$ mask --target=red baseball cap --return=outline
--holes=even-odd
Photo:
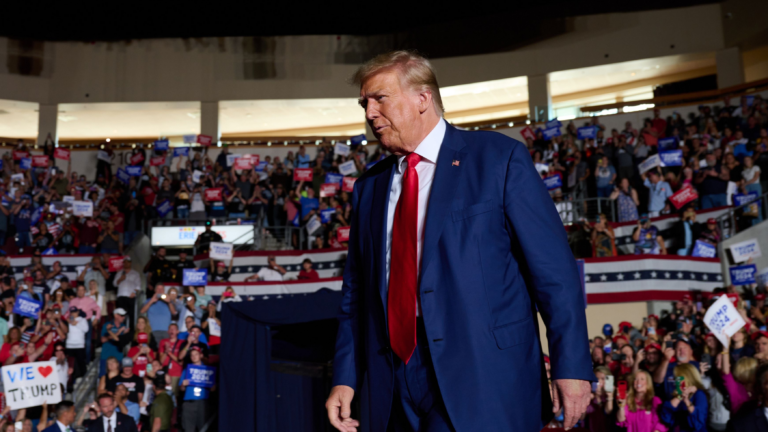
[[[765,300],[766,297],[765,294],[761,293],[755,295],[755,300],[758,301]]]
[[[716,219],[712,218],[710,218],[707,220],[707,224],[716,224]]]
[[[652,343],[644,347],[644,350],[647,351],[653,348],[659,351],[661,351],[661,346],[657,343]]]
[[[144,344],[148,343],[149,339],[149,338],[147,333],[142,332],[137,335],[137,340],[139,344]]]
[[[754,333],[753,333],[751,337],[755,341],[761,337],[765,337],[768,338],[768,331],[758,331]]]
[[[613,338],[613,342],[615,343],[618,341],[616,340],[622,339],[626,342],[629,342],[627,338],[623,335],[619,334]]]
[[[221,261],[217,263],[217,266],[220,267],[226,267],[226,264],[223,262]]]
[[[618,327],[620,328],[618,329],[623,329],[624,327],[628,327],[632,328],[633,327],[631,323],[626,321],[624,321],[620,323]]]
[[[649,320],[651,318],[657,319],[655,320],[659,321],[659,316],[654,314],[652,314],[648,316]]]
[[[692,298],[690,294],[684,294],[682,297],[683,301],[688,301],[692,300]]]

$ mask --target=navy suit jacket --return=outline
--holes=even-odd
[[[563,224],[524,144],[494,132],[465,132],[448,125],[439,154],[426,216],[418,290],[423,320],[438,383],[451,423],[457,431],[490,430],[539,431],[552,415],[536,315],[537,307],[547,327],[553,379],[594,380],[588,344],[584,300],[574,257],[569,248]],[[397,158],[393,155],[375,165],[355,183],[352,199],[352,217],[334,364],[334,384],[351,386],[359,397],[367,390],[369,411],[361,413],[369,419],[371,432],[385,432],[393,397],[394,369],[387,328],[387,288],[385,272],[386,219],[390,188]],[[399,265],[395,255],[391,265]]]

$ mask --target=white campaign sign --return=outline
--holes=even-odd
[[[208,318],[209,332],[210,336],[216,336],[220,337],[221,335],[221,328],[220,326],[215,319],[211,318]]]
[[[229,260],[233,258],[233,244],[225,243],[212,242],[210,245],[209,257],[213,259],[225,260]]]
[[[709,307],[705,315],[704,320],[705,324],[724,346],[727,344],[727,337],[732,336],[746,324],[743,318],[734,306],[732,302],[727,296],[723,295]]]
[[[346,156],[350,154],[351,149],[352,148],[343,143],[337,143],[334,149],[334,153],[337,155]]]
[[[42,405],[45,402],[50,406],[61,401],[62,391],[60,387],[59,378],[55,368],[55,360],[43,362],[24,363],[2,367],[2,375],[6,404],[13,410]]]
[[[227,154],[226,158],[227,160],[227,166],[230,167],[234,165],[235,161],[241,155],[235,154]]]
[[[307,232],[310,236],[312,234],[320,228],[322,224],[319,218],[315,215],[314,214],[307,223],[306,226]]]
[[[346,176],[348,175],[352,175],[357,173],[357,170],[355,164],[353,160],[351,160],[338,165],[338,169],[340,173]]]
[[[761,251],[757,239],[753,239],[733,244],[730,247],[731,252],[736,263],[743,262],[747,261],[749,258],[760,257],[761,255]]]
[[[92,217],[93,213],[93,201],[73,201],[73,215],[76,216]]]
[[[200,181],[200,177],[201,177],[203,173],[201,171],[197,170],[195,170],[192,177],[194,182],[197,183],[201,182]]]

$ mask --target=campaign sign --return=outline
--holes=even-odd
[[[561,135],[560,127],[552,127],[554,128],[550,128],[543,130],[543,135],[544,139],[549,140],[553,138]]]
[[[19,165],[21,169],[26,170],[30,169],[32,165],[32,159],[30,158],[24,158],[20,160]]]
[[[669,199],[677,209],[681,208],[686,204],[699,198],[696,190],[690,185],[687,185],[672,195]]]
[[[582,127],[577,129],[577,135],[578,139],[595,139],[596,137],[597,131],[597,127],[593,126],[589,126],[585,127]]]
[[[351,151],[351,147],[343,143],[336,143],[335,147],[334,148],[334,152],[336,155],[347,156],[349,155]]]
[[[212,143],[212,137],[207,135],[197,135],[197,143],[201,145],[202,146],[210,146]]]
[[[692,257],[697,257],[714,258],[716,255],[716,247],[709,243],[700,240],[696,240],[692,253]]]
[[[340,242],[347,242],[349,241],[349,237],[350,227],[339,227],[337,230],[337,240]]]
[[[109,272],[116,272],[123,269],[123,264],[126,257],[122,256],[111,256],[109,259],[108,264],[108,268]]]
[[[107,162],[111,162],[111,158],[109,152],[103,150],[99,150],[97,153],[97,159]]]
[[[239,157],[235,160],[234,165],[234,169],[239,170],[249,170],[253,169],[254,162],[254,158],[244,155],[246,156]]]
[[[313,181],[313,170],[310,168],[298,168],[294,170],[294,181]]]
[[[145,152],[141,151],[134,155],[129,159],[132,166],[133,165],[138,165],[143,163],[145,159],[144,153]]]
[[[208,269],[195,270],[197,269],[183,269],[183,279],[182,284],[185,286],[205,286],[207,283]]]
[[[89,200],[87,201],[73,201],[73,216],[93,217],[93,202]]]
[[[197,365],[191,364],[187,366],[187,377],[189,381],[189,385],[195,387],[212,388],[215,384],[215,378],[216,368],[211,366]]]
[[[342,191],[349,192],[353,192],[353,190],[354,184],[357,179],[358,178],[352,177],[343,177],[342,190]]]
[[[183,156],[188,157],[190,148],[188,147],[176,147],[173,149],[173,153],[172,157],[179,157]]]
[[[209,334],[211,336],[216,336],[220,337],[221,335],[221,327],[217,321],[213,318],[208,318],[207,321],[208,322]]]
[[[183,142],[186,144],[192,144],[197,142],[197,135],[195,134],[191,134],[187,135],[183,135]]]
[[[756,282],[755,277],[757,270],[755,264],[747,264],[749,265],[733,266],[729,268],[731,280],[731,283],[736,286],[751,284]]]
[[[43,303],[27,297],[17,296],[14,305],[13,310],[13,314],[16,314],[28,317],[34,319],[39,319],[39,314]]]
[[[153,166],[161,166],[165,164],[166,158],[164,155],[163,156],[159,156],[153,157],[150,159],[150,165]]]
[[[19,161],[25,158],[29,158],[29,152],[23,151],[13,151],[13,153],[12,153],[14,161]]]
[[[231,260],[233,257],[233,244],[229,243],[212,242],[210,245],[209,254],[209,258],[213,259],[224,260]]]
[[[56,148],[54,151],[54,158],[67,161],[70,160],[71,153],[70,150],[62,148]]]
[[[8,408],[15,410],[37,406],[45,403],[50,407],[60,402],[63,392],[60,386],[55,359],[43,362],[22,363],[2,367],[2,372],[5,400]]]
[[[329,209],[325,209],[320,211],[321,221],[323,223],[329,223],[331,219],[332,215],[336,213],[336,209],[330,208]]]
[[[354,145],[362,144],[364,140],[365,142],[366,140],[366,135],[364,134],[359,134],[361,135],[354,136],[350,138],[351,144]]]
[[[233,154],[227,154],[226,157],[226,161],[227,167],[229,167],[233,166],[235,162],[240,156],[241,155]]]
[[[339,184],[337,183],[326,183],[321,185],[320,192],[320,197],[327,197],[334,196],[337,192],[339,188]]]
[[[165,217],[167,214],[173,210],[173,204],[168,200],[163,200],[156,208],[158,212],[161,217]]]
[[[675,137],[669,137],[663,138],[658,140],[657,144],[660,152],[678,149],[677,138]]]
[[[325,179],[325,183],[335,183],[341,185],[342,182],[344,178],[344,176],[340,174],[332,173],[327,173]]]
[[[307,232],[310,236],[312,234],[319,229],[322,225],[322,224],[319,218],[315,215],[313,215],[308,221],[306,225]]]
[[[34,155],[36,156],[32,156],[32,166],[37,167],[48,167],[49,163],[49,159],[48,156],[42,155]]]
[[[156,140],[154,143],[154,147],[156,151],[167,151],[169,148],[169,140],[167,139],[162,139],[160,140]]]
[[[751,258],[761,257],[761,251],[757,239],[754,238],[749,240],[733,244],[730,247],[731,252],[736,263],[743,262],[747,261],[750,257]]]
[[[756,275],[756,279],[757,283],[761,286],[765,286],[768,282],[768,268],[764,268]]]
[[[535,134],[533,130],[530,126],[527,126],[521,130],[520,133],[524,140],[531,139],[531,140],[535,140],[536,139]]]
[[[346,176],[348,175],[352,175],[357,173],[357,170],[355,164],[353,160],[350,160],[339,165],[338,168],[340,173]]]
[[[40,220],[42,216],[43,211],[45,207],[41,206],[34,210],[31,216],[31,223],[33,226],[37,225]]]
[[[209,188],[205,190],[205,199],[208,201],[222,201],[222,188]]]
[[[746,194],[735,194],[731,197],[733,197],[733,202],[735,206],[740,206],[745,205],[753,201],[757,200],[758,196],[758,193],[754,191]]]
[[[204,174],[200,171],[198,170],[194,170],[192,176],[193,182],[198,183],[200,182],[201,176]]]
[[[664,151],[659,153],[662,167],[677,166],[682,166],[682,161],[683,157],[682,150],[678,149],[676,150]]]
[[[707,311],[704,317],[704,322],[713,334],[723,345],[727,346],[727,337],[733,336],[737,331],[743,327],[746,323],[741,315],[734,306],[727,296],[722,296],[712,304]]]
[[[658,154],[656,154],[649,157],[644,161],[639,164],[638,167],[641,173],[644,173],[651,169],[656,167],[661,164],[661,160]]]
[[[41,254],[50,256],[51,255],[58,255],[58,253],[56,249],[52,247],[49,248],[44,250]]]
[[[554,128],[556,127],[558,128],[562,126],[562,124],[558,119],[554,119],[545,123],[545,128],[548,129]]]
[[[554,175],[554,176],[547,177],[543,179],[544,183],[547,188],[547,190],[551,190],[555,189],[560,188],[562,187],[562,183],[561,179],[558,175]]]
[[[259,163],[254,166],[254,171],[260,172],[264,171],[264,170],[268,164],[266,161],[260,161]],[[294,177],[295,179],[295,174]]]
[[[125,169],[126,174],[130,177],[140,177],[142,174],[142,167],[140,166],[127,166]]]

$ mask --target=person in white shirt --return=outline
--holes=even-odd
[[[81,316],[81,310],[74,306],[69,309],[69,318],[67,322],[69,326],[66,341],[66,355],[75,358],[74,380],[85,374],[87,363],[86,351],[85,346],[86,342],[86,338],[89,328],[87,319]]]
[[[117,308],[121,308],[127,311],[130,323],[136,322],[134,318],[135,310],[135,298],[137,293],[141,288],[141,279],[139,273],[131,268],[131,257],[126,257],[123,262],[123,268],[114,275],[114,283],[117,287],[117,299],[116,304]]]
[[[268,256],[268,265],[260,269],[258,273],[249,277],[245,279],[246,282],[255,281],[283,281],[283,276],[288,272],[285,268],[281,266],[276,264],[275,256]]]
[[[62,389],[62,397],[66,392],[67,384],[69,380],[69,376],[73,373],[73,368],[69,366],[65,352],[65,345],[61,342],[56,342],[54,345],[54,357],[56,364],[56,369]]]

